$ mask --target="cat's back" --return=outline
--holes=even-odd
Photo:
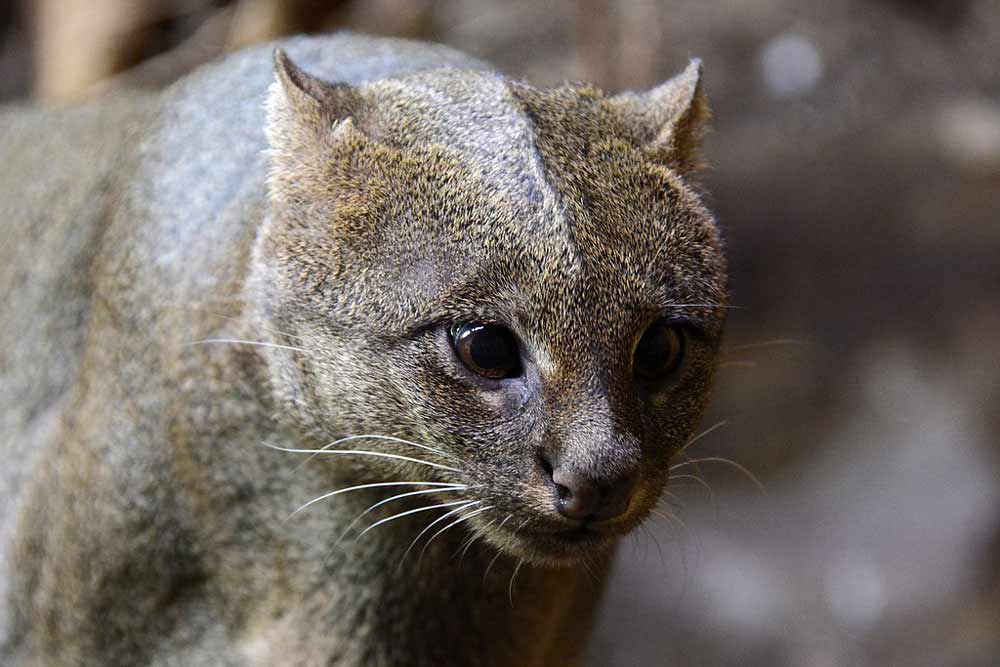
[[[148,99],[135,97],[70,108],[43,110],[15,107],[0,111],[0,227],[3,231],[0,256],[0,458],[0,568],[4,563],[12,540],[21,494],[55,438],[69,391],[78,376],[91,305],[91,269],[108,222],[126,145],[148,108]],[[5,604],[0,603],[0,645],[7,625]],[[4,600],[9,581],[0,576],[0,600]]]
[[[109,219],[128,144],[149,108],[148,98],[137,96],[71,108],[51,109],[10,108],[0,112],[0,216],[4,239],[0,246],[0,401],[0,450],[9,464],[14,447],[26,457],[31,448],[25,434],[45,419],[75,378],[89,310],[91,268]],[[0,475],[0,497],[5,496],[3,485],[5,475]],[[21,466],[4,465],[8,472]]]

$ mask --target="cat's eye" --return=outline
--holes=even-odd
[[[456,325],[450,329],[451,341],[457,356],[468,369],[485,378],[500,379],[520,376],[522,371],[518,345],[513,333],[501,326],[492,324],[473,323]]]
[[[682,363],[685,351],[685,338],[683,329],[677,325],[666,322],[656,322],[646,330],[635,349],[633,362],[636,375],[642,380],[653,381],[664,379],[678,369]]]

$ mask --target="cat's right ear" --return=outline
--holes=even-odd
[[[297,154],[300,159],[319,148],[358,132],[352,120],[360,110],[361,98],[356,89],[350,85],[325,82],[307,73],[296,65],[280,47],[274,51],[275,79],[271,86],[267,103],[267,136],[272,150],[279,155]]]
[[[612,104],[621,112],[623,117],[632,130],[639,145],[654,160],[678,170],[681,174],[690,174],[698,169],[700,162],[698,154],[700,141],[710,116],[709,108],[703,87],[701,61],[694,58],[683,72],[653,89],[643,93],[623,93],[612,98]]]

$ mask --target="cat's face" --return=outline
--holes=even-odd
[[[426,514],[427,522],[454,510],[439,526],[460,519],[496,546],[536,562],[565,563],[608,544],[634,527],[657,502],[667,481],[671,456],[691,437],[706,402],[725,313],[724,263],[714,221],[680,177],[638,145],[620,106],[589,90],[544,91],[452,74],[430,82],[468,101],[470,94],[455,87],[474,86],[472,103],[494,111],[496,125],[469,131],[469,109],[430,118],[355,112],[361,119],[335,122],[315,149],[322,159],[292,163],[272,179],[272,215],[256,260],[269,277],[274,329],[291,331],[310,353],[295,359],[276,354],[272,373],[278,393],[312,430],[334,437],[367,434],[401,437],[437,451],[388,440],[353,441],[351,445],[428,462],[365,460],[372,481],[416,480],[457,483],[468,488],[436,494],[434,504],[457,503]],[[447,137],[448,126],[462,127],[466,136]]]

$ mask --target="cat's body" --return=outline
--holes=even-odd
[[[721,319],[724,279],[712,221],[674,173],[615,156],[625,124],[607,145],[577,140],[596,130],[592,120],[577,127],[573,106],[598,105],[598,93],[564,91],[565,104],[485,70],[482,64],[444,48],[339,35],[285,44],[293,60],[313,75],[355,86],[321,89],[286,61],[264,110],[274,72],[270,48],[247,51],[189,77],[166,93],[60,112],[14,111],[0,117],[0,215],[10,240],[1,249],[0,410],[0,567],[0,664],[311,665],[571,664],[580,656],[608,560],[610,542],[588,552],[589,568],[542,565],[566,557],[558,547],[524,544],[540,510],[534,455],[513,455],[506,443],[571,442],[578,431],[616,440],[615,452],[557,459],[591,461],[596,476],[639,464],[651,489],[636,493],[628,521],[638,521],[663,486],[669,454],[689,436],[704,402]],[[552,346],[565,320],[616,330],[622,291],[641,280],[622,269],[649,245],[650,233],[603,231],[616,206],[675,206],[677,218],[663,243],[687,247],[659,296],[675,303],[703,303],[704,359],[694,364],[663,424],[622,402],[614,372],[614,336]],[[508,308],[525,316],[516,329],[533,351],[520,382],[478,390],[449,366],[428,326],[463,314],[494,320]],[[360,439],[336,447],[411,457],[438,466],[366,455],[305,456],[272,448],[318,449],[343,436],[372,433],[411,439],[445,453],[387,440]],[[386,522],[358,538],[351,521],[379,499],[445,482],[438,492],[398,499],[366,515],[359,526],[424,505],[469,502]],[[598,179],[604,167],[634,175],[593,191],[574,182],[573,153],[587,152]],[[424,484],[346,492],[285,518],[304,502],[337,488],[400,480]],[[642,202],[647,176],[677,190],[657,205]],[[655,426],[669,444],[652,454],[641,434]],[[481,515],[439,534],[420,557],[428,535],[477,509]],[[680,167],[689,163],[686,145],[657,148]],[[454,508],[411,552],[405,551],[427,522]],[[690,121],[673,110],[674,135]],[[549,325],[554,338],[530,338]]]

